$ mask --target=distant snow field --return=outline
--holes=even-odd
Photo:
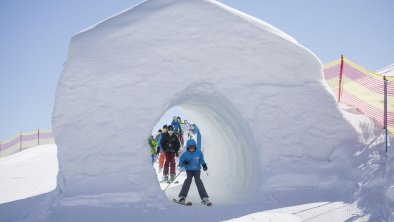
[[[56,176],[58,172],[57,150],[55,144],[51,144],[49,145],[45,145],[34,147],[6,157],[0,158],[0,204],[9,202],[49,192],[56,188]]]

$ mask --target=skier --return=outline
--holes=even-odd
[[[157,142],[155,138],[154,139],[153,135],[151,135],[148,140],[148,142],[150,146],[151,150],[151,154],[152,164],[153,166],[154,162],[156,153]]]
[[[174,116],[173,119],[172,123],[170,124],[174,126],[174,130],[175,134],[178,138],[180,142],[181,146],[183,146],[183,142],[180,138],[180,136],[182,133],[180,122],[180,117],[178,117]]]
[[[178,117],[174,116],[172,121],[171,124],[173,127],[174,125],[174,131],[176,134],[179,133],[181,126],[180,128],[180,124],[178,120]]]
[[[162,130],[162,132],[159,137],[157,141],[158,141],[158,148],[157,152],[159,156],[159,162],[158,169],[158,173],[161,173],[163,169],[164,165],[165,158],[165,154],[161,147],[161,139],[163,134],[167,132],[167,125],[163,125]]]
[[[168,182],[172,182],[175,178],[175,167],[176,165],[175,160],[175,156],[178,156],[179,148],[180,150],[180,145],[178,137],[175,135],[174,130],[174,126],[171,125],[167,127],[168,132],[164,133],[162,133],[161,142],[160,140],[161,148],[165,153],[166,160],[165,160],[163,173],[164,179]],[[169,180],[168,174],[170,170],[170,178]]]
[[[158,133],[155,137],[155,138],[157,142],[156,149],[155,160],[157,160],[159,156],[160,152],[160,140],[159,140],[162,133],[162,129],[160,129],[159,128]]]
[[[180,141],[182,141],[181,144],[181,148],[180,153],[184,152],[183,151],[183,148],[187,148],[183,146],[185,146],[185,142],[187,141],[189,132],[191,125],[187,120],[182,120],[184,121],[180,124],[181,130]]]
[[[200,150],[201,152],[201,134],[199,130],[199,129],[196,124],[192,124],[189,132],[189,138],[194,139],[197,141],[197,150]]]
[[[182,126],[184,123],[182,121],[181,117],[178,116],[177,119],[178,125],[179,123],[179,128],[178,137],[180,141],[180,143],[182,147],[184,146],[183,133],[184,132]]]
[[[163,133],[162,129],[159,129],[157,135],[156,134],[155,138],[158,142],[159,136],[160,138],[162,131]]]
[[[191,124],[186,120],[185,119],[183,124],[181,124],[181,128],[183,132],[189,132],[189,131],[191,128]],[[185,136],[187,136],[186,134]]]
[[[185,200],[188,194],[189,190],[193,176],[201,199],[203,204],[210,206],[211,202],[209,201],[208,196],[202,181],[200,177],[201,171],[201,164],[205,172],[208,169],[204,159],[203,153],[199,150],[196,149],[196,143],[194,139],[189,139],[186,144],[187,150],[180,156],[179,161],[179,166],[185,168],[186,170],[187,177],[184,182],[181,190],[178,196],[180,203],[185,203]]]

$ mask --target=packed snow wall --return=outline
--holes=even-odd
[[[227,7],[215,1],[193,0],[148,0],[74,36],[71,41],[68,58],[58,85],[53,116],[53,131],[58,149],[59,167],[58,188],[62,193],[61,203],[65,205],[86,204],[111,205],[144,202],[166,203],[164,194],[160,188],[150,161],[147,139],[153,127],[164,113],[173,106],[179,106],[196,122],[204,136],[207,147],[205,154],[211,176],[203,179],[211,198],[218,202],[226,203],[259,201],[267,192],[312,184],[316,186],[348,185],[352,178],[329,175],[336,166],[345,164],[336,151],[346,149],[347,142],[355,140],[356,135],[351,127],[342,117],[323,79],[321,63],[314,55],[286,34],[264,22]],[[308,163],[321,161],[321,169],[309,169]]]

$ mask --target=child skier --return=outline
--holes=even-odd
[[[194,139],[189,139],[186,144],[187,150],[180,156],[179,161],[179,166],[185,168],[186,170],[187,177],[184,182],[181,190],[178,196],[180,203],[185,203],[185,200],[188,194],[189,189],[193,178],[194,177],[197,188],[201,199],[203,204],[210,206],[212,202],[209,202],[208,195],[206,191],[202,181],[200,177],[201,172],[200,170],[202,165],[204,172],[208,169],[204,159],[203,153],[199,150],[196,149],[196,143]]]

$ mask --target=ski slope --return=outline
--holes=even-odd
[[[282,31],[266,23],[213,0],[147,0],[73,36],[71,40],[68,56],[56,91],[53,115],[53,132],[57,146],[58,171],[55,190],[31,197],[0,204],[0,221],[128,221],[132,218],[139,221],[203,221],[252,220],[256,218],[276,218],[283,220],[385,221],[393,217],[394,195],[394,174],[392,153],[384,154],[384,137],[382,127],[350,108],[338,105],[323,79],[322,64],[314,54]],[[205,144],[204,153],[210,175],[203,175],[202,179],[214,206],[210,208],[196,204],[189,208],[173,204],[170,200],[178,195],[180,185],[174,186],[163,192],[150,161],[147,139],[160,118],[172,107],[178,107],[199,126]],[[199,198],[193,189],[186,200],[199,203]]]
[[[58,171],[57,150],[56,145],[52,144],[50,145],[43,145],[31,148],[13,155],[0,158],[0,203],[2,204],[49,192],[56,188],[56,178]]]
[[[135,207],[126,206],[128,202],[134,198],[126,193],[121,196],[117,196],[119,206],[102,206],[108,196],[115,198],[115,195],[105,194],[93,198],[85,197],[83,205],[70,201],[69,206],[63,207],[61,211],[54,212],[48,208],[46,214],[51,215],[49,221],[77,221],[82,220],[107,221],[111,220],[120,221],[144,221],[182,221],[187,217],[191,221],[235,221],[239,222],[260,221],[293,221],[388,221],[393,208],[392,201],[394,196],[393,175],[394,156],[392,152],[385,156],[379,152],[380,148],[371,146],[374,142],[378,143],[382,136],[380,127],[372,120],[351,108],[341,105],[345,118],[351,122],[355,129],[364,132],[363,136],[366,146],[360,147],[354,154],[353,158],[363,157],[358,167],[364,171],[364,177],[360,178],[360,190],[354,194],[355,198],[353,202],[331,201],[329,196],[323,194],[325,201],[308,203],[306,196],[319,194],[323,192],[312,184],[297,191],[297,195],[281,197],[277,192],[276,196],[271,196],[270,200],[260,205],[246,204],[234,206],[216,203],[210,208],[200,205],[197,200],[192,207],[188,208],[171,203],[171,199],[177,196],[185,176],[181,173],[178,179],[180,183],[169,187],[166,192],[169,207],[161,208],[156,211],[147,206]],[[57,152],[57,145],[45,145],[32,148],[10,156],[0,159],[0,178],[2,182],[0,188],[0,221],[29,221],[29,209],[42,205],[51,197],[59,195],[54,191],[58,169]],[[163,190],[168,184],[160,184],[161,174],[157,174],[157,185]],[[196,188],[193,183],[189,196],[197,195]],[[157,173],[157,161],[154,166],[146,165],[150,169]],[[203,173],[202,178],[204,182],[211,176]],[[215,190],[207,190],[210,194],[214,195]],[[305,202],[305,204],[292,204],[292,202]],[[388,211],[386,216],[381,214],[385,211]],[[73,201],[82,201],[81,197]],[[149,205],[155,205],[154,201]],[[148,157],[145,161],[150,162]],[[145,149],[149,149],[147,144]],[[394,147],[389,147],[390,151]],[[368,202],[370,206],[365,206]]]
[[[10,202],[31,197],[50,192],[55,188],[56,181],[56,177],[58,169],[56,153],[57,148],[56,145],[44,145],[29,149],[13,155],[0,159],[0,177],[2,184],[0,187],[0,209],[3,209],[1,218],[11,210],[6,211],[4,207]],[[286,221],[290,222],[305,221],[345,221],[351,218],[359,217],[355,221],[367,221],[368,216],[363,215],[362,211],[353,204],[349,204],[341,202],[319,202],[289,207],[267,210],[250,214],[224,221],[242,222],[255,221],[260,221],[281,222]],[[180,183],[175,185],[171,185],[167,194],[169,198],[177,196],[172,194],[179,191],[185,177],[182,172],[178,179]],[[205,217],[217,216],[211,211],[213,210],[202,206],[197,202],[192,207],[202,213],[208,213]],[[139,220],[138,216],[124,212],[120,212],[123,217],[121,221],[131,220],[132,221]],[[226,207],[215,204],[212,208],[216,210],[222,211],[222,218],[227,218],[226,214],[232,214],[223,212]],[[56,221],[69,221],[74,216],[68,216],[65,218],[56,218]],[[109,210],[109,215],[119,214],[118,209]],[[108,221],[100,216],[96,216],[95,221]],[[196,195],[194,183],[191,188],[191,195]],[[243,212],[248,210],[240,208],[241,209],[230,209],[233,211]],[[163,190],[168,184],[165,183],[160,185]],[[74,217],[80,217],[84,214],[79,212]],[[178,217],[187,216],[180,213],[174,216]],[[153,166],[157,171],[157,161]],[[161,180],[161,174],[158,174],[158,180]],[[189,209],[179,208],[184,211]],[[199,221],[200,217],[196,221]]]

